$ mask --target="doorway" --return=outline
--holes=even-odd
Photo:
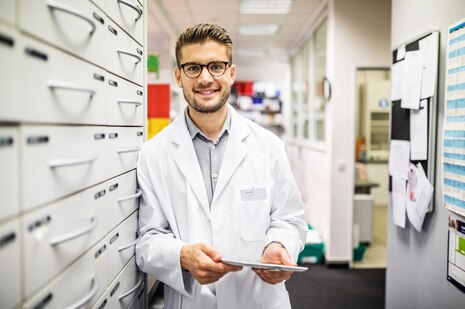
[[[354,268],[386,268],[386,247],[388,192],[389,123],[390,99],[390,68],[356,68],[356,102],[355,155],[355,183],[353,204],[354,214],[354,230],[353,237],[354,245],[353,264]]]

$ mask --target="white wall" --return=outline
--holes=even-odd
[[[409,308],[445,308],[449,309],[458,308],[464,308],[465,295],[447,281],[447,250],[448,216],[450,212],[442,207],[442,185],[441,181],[442,167],[440,157],[442,150],[442,135],[444,107],[444,91],[445,83],[447,26],[465,17],[465,1],[461,0],[394,0],[392,6],[392,49],[421,34],[432,29],[440,30],[440,49],[438,99],[438,121],[436,174],[435,197],[435,207],[434,212],[426,216],[422,232],[418,233],[410,225],[404,229],[398,228],[393,224],[389,213],[388,230],[387,275],[386,282],[386,309]]]

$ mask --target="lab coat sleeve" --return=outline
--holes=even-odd
[[[167,218],[168,213],[165,213],[159,197],[156,192],[153,181],[153,173],[158,173],[152,169],[157,167],[146,162],[142,151],[139,159],[137,171],[137,178],[139,187],[142,192],[139,208],[139,232],[141,236],[136,244],[136,260],[137,264],[142,271],[151,275],[156,279],[163,282],[187,297],[192,297],[193,277],[187,272],[182,270],[180,262],[180,252],[184,243],[175,237]]]
[[[293,176],[287,156],[283,144],[281,144],[277,152],[276,164],[274,170],[274,176],[275,182],[273,187],[270,224],[270,227],[266,235],[266,246],[274,241],[279,242],[285,247],[289,254],[292,261],[296,262],[299,254],[302,250],[304,246],[308,227],[303,218],[304,212],[304,206],[297,185]]]

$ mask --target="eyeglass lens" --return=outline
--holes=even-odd
[[[192,77],[192,78],[200,76],[203,67],[207,67],[207,69],[212,76],[217,77],[223,75],[226,70],[227,64],[228,63],[215,61],[216,62],[211,62],[205,65],[201,64],[193,63],[188,63],[182,66],[185,73],[188,77]]]

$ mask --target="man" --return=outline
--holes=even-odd
[[[183,114],[164,130],[143,145],[138,164],[138,181],[142,194],[139,213],[140,238],[136,246],[136,259],[140,269],[165,283],[164,302],[167,309],[180,308],[199,309],[290,308],[289,298],[283,282],[291,277],[291,271],[274,271],[244,268],[223,263],[221,258],[292,265],[303,247],[306,234],[306,224],[303,220],[303,205],[290,169],[282,141],[270,132],[239,115],[227,102],[235,76],[235,67],[232,63],[232,42],[224,29],[216,25],[202,24],[186,29],[179,37],[176,46],[177,67],[175,71],[176,82],[182,89],[188,106]]]

